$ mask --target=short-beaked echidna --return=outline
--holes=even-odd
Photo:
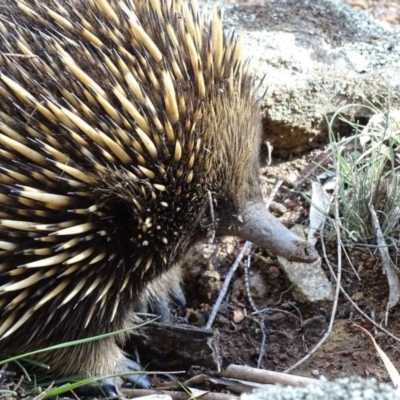
[[[223,31],[220,11],[214,10],[209,20],[198,11],[196,2],[173,0],[4,0],[0,7],[0,355],[14,355],[60,343],[131,327],[135,303],[147,293],[154,296],[169,290],[168,274],[190,245],[207,235],[208,230],[241,236],[273,250],[278,240],[272,232],[287,229],[269,216],[262,201],[258,180],[260,133],[260,110],[248,64],[240,59],[241,40]],[[64,375],[80,373],[99,376],[124,371],[128,364],[118,344],[124,338],[119,336],[39,355],[35,358],[50,364],[52,373]],[[289,235],[286,243],[279,243],[279,253],[295,259],[311,261],[316,258],[315,250],[306,242]]]

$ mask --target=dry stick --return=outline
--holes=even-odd
[[[72,394],[76,400],[80,400],[80,399],[76,393],[72,390],[71,391]]]
[[[337,182],[334,196],[335,202],[335,217],[334,221],[333,221],[337,237],[337,246],[338,268],[338,273],[336,281],[337,283],[336,287],[334,300],[332,308],[331,316],[328,328],[325,334],[321,339],[308,354],[292,366],[283,372],[287,373],[291,371],[296,368],[307,360],[319,349],[329,336],[332,330],[332,329],[336,314],[339,296],[339,292],[341,288],[342,260],[342,243],[340,237],[340,218],[339,213],[338,194],[338,190],[339,182]],[[324,258],[327,263],[329,262],[326,252],[322,235],[321,236],[321,241],[323,244],[324,254]]]
[[[14,388],[13,389],[14,393],[15,391],[16,393],[21,386],[24,381],[24,375],[21,375],[21,376],[18,382]]]
[[[235,261],[228,273],[226,277],[218,298],[214,306],[209,319],[205,327],[206,330],[210,330],[213,323],[220,306],[227,292],[231,280],[233,275],[238,267],[246,251],[250,248],[251,244],[250,242],[246,241]]]
[[[346,249],[345,247],[342,247],[343,252],[347,260],[347,261],[350,265],[353,271],[353,272],[359,281],[361,281],[361,276],[360,278],[359,274],[354,266],[349,254]]]
[[[376,236],[379,248],[384,274],[386,274],[389,288],[389,300],[388,304],[387,311],[393,307],[399,302],[400,294],[400,283],[399,278],[397,272],[393,266],[389,255],[388,248],[384,238],[376,212],[372,204],[370,204],[369,208],[371,215],[371,220],[376,232]]]
[[[120,390],[122,394],[131,398],[135,398],[152,395],[158,396],[161,395],[166,395],[170,396],[174,400],[187,400],[191,398],[188,393],[176,391],[157,390],[147,389],[126,389],[124,388]],[[204,400],[238,400],[239,398],[238,396],[222,393],[218,393],[206,392],[198,397]]]
[[[267,209],[269,208],[278,191],[280,187],[284,181],[282,178],[279,178],[275,184],[266,202],[266,205]]]
[[[209,240],[209,242],[211,245],[214,241],[216,233],[215,219],[213,203],[212,194],[209,190],[208,192],[208,198],[210,210],[210,213],[212,221],[212,225],[211,236]]]
[[[248,366],[245,366],[230,364],[224,372],[220,374],[222,377],[233,379],[237,379],[263,384],[279,384],[285,386],[290,386],[301,387],[310,384],[320,385],[320,381],[316,379],[312,378],[286,374],[286,373],[272,371],[253,368]]]
[[[251,295],[248,277],[248,273],[250,266],[250,254],[248,260],[248,262],[247,266],[245,263],[244,273],[245,279],[245,284],[246,294],[250,304],[254,312],[258,312],[259,311],[254,302]],[[281,178],[279,178],[272,189],[270,194],[265,204],[265,206],[268,210],[271,204],[284,180]]]
[[[197,386],[198,388],[198,385],[203,384],[209,379],[209,376],[205,374],[200,374],[192,377],[183,382],[182,385],[186,387],[192,387]]]
[[[249,253],[247,258],[247,262],[245,262],[244,275],[245,288],[246,292],[247,298],[254,313],[259,311],[251,295],[250,289],[249,276],[249,272],[251,260],[251,253]]]
[[[248,272],[250,267],[251,254],[249,253],[247,260],[247,263],[245,263],[244,275],[245,281],[245,286],[247,297],[253,312],[257,313],[259,311],[255,304],[250,292],[250,288]],[[261,341],[259,355],[257,363],[257,368],[260,368],[262,360],[264,356],[265,352],[265,345],[267,334],[266,336],[264,318],[265,320],[265,314],[263,314],[260,319],[255,319],[258,323],[260,327],[262,334],[262,339]]]
[[[232,380],[232,379],[221,377],[217,378],[202,374],[189,379],[182,383],[182,386],[187,388],[198,387],[200,385],[204,385],[200,387],[205,387],[205,385],[209,385],[206,387],[218,387],[220,391],[227,390],[231,393],[235,394],[239,394],[251,392],[252,390],[261,386],[260,384],[256,384],[253,382],[243,381],[239,379]]]
[[[265,315],[261,315],[261,319],[256,319],[260,327],[262,334],[262,339],[261,339],[259,355],[257,362],[257,368],[260,368],[262,360],[264,356],[265,352],[265,344],[267,335],[266,335],[264,319],[265,319]],[[251,295],[249,281],[249,277],[248,277],[250,265],[250,255],[249,253],[247,265],[245,264],[244,272],[245,282],[245,286],[246,294],[253,312],[256,313],[259,311]],[[279,189],[283,182],[283,178],[279,178],[275,184],[267,200],[265,205],[268,210],[272,201],[275,197]]]
[[[54,382],[52,383],[51,383],[49,387],[48,387],[41,393],[33,398],[33,400],[41,400],[47,397],[47,393],[51,390],[52,390],[54,386]]]

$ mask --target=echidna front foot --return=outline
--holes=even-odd
[[[170,307],[171,303],[173,303],[180,307],[185,307],[186,303],[186,298],[179,284],[175,284],[171,289],[171,294],[162,296],[154,300],[153,305],[154,313],[160,317],[157,322],[166,323],[172,323],[171,318]]]
[[[170,306],[173,304],[181,308],[185,307],[186,303],[185,295],[181,287],[181,283],[182,279],[181,274],[181,266],[178,264],[148,285],[146,292],[139,298],[135,311],[141,313],[150,313],[155,314],[159,317],[157,322],[166,323],[171,323]]]
[[[152,382],[148,376],[143,374],[135,373],[135,374],[123,376],[122,379],[131,383],[137,388],[148,389],[152,386]],[[102,388],[105,394],[109,397],[117,397],[118,395],[116,386],[120,380],[114,377],[108,377],[102,379]],[[118,373],[126,373],[130,371],[135,372],[139,372],[144,370],[141,365],[134,361],[127,358],[124,358],[120,363],[120,364],[117,368]]]
[[[118,395],[115,384],[114,383],[114,379],[112,378],[106,378],[104,379],[103,380],[102,388],[103,390],[105,395],[112,398],[114,397],[118,397]]]
[[[131,383],[133,383],[136,387],[146,389],[150,388],[152,385],[151,379],[146,375],[138,373],[128,375],[124,377],[125,379]],[[130,359],[125,359],[124,364],[122,368],[124,371],[129,372],[127,371],[138,372],[143,371],[143,367],[138,363]]]

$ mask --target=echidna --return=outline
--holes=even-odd
[[[3,0],[0,7],[0,296],[0,355],[14,355],[60,343],[131,327],[134,305],[147,294],[166,293],[170,286],[168,273],[179,261],[189,246],[206,235],[211,228],[218,234],[238,235],[293,259],[313,262],[317,253],[308,243],[289,234],[284,244],[275,239],[286,229],[268,214],[262,201],[258,180],[260,133],[260,109],[248,63],[240,60],[241,42],[234,34],[223,33],[220,10],[214,10],[209,20],[198,10],[196,1],[171,0]],[[125,371],[129,364],[118,345],[124,338],[120,336],[38,355],[37,359],[50,364],[53,374],[69,375],[83,372],[93,377]]]

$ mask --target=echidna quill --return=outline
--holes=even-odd
[[[248,63],[241,60],[241,41],[234,34],[224,34],[220,12],[215,9],[209,19],[198,11],[196,1],[172,0],[3,0],[0,10],[0,355],[15,355],[56,344],[131,327],[134,306],[146,294],[166,293],[169,289],[168,275],[190,246],[213,229],[219,234],[237,235],[293,260],[314,261],[317,255],[312,246],[290,233],[265,210],[258,182],[259,152],[261,127],[259,105]],[[118,346],[125,338],[121,336],[37,355],[36,359],[50,364],[52,373],[62,375],[85,373],[90,376],[101,376],[126,371],[131,365]]]

